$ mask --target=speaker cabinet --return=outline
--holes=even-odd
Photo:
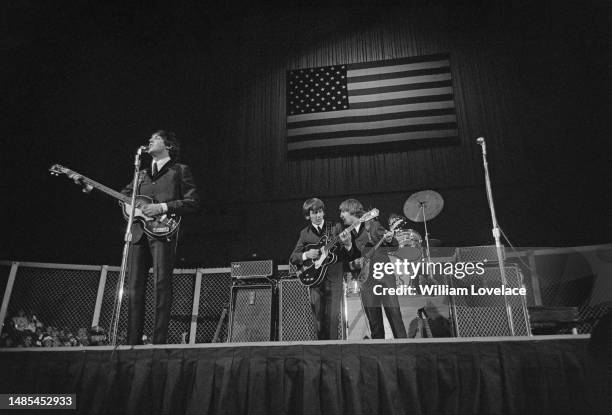
[[[452,288],[466,288],[470,295],[454,295],[452,308],[455,333],[457,337],[511,336],[510,323],[503,295],[472,295],[472,287],[476,291],[480,288],[496,288],[502,285],[500,267],[487,267],[482,275],[475,274],[467,276],[462,279],[450,278]],[[531,335],[525,295],[505,295],[509,306],[515,336],[526,336]],[[506,266],[505,271],[507,286],[511,288],[519,288],[523,287],[522,275],[519,268],[515,266]]]
[[[230,315],[230,329],[228,338],[230,342],[252,342],[269,341],[273,340],[273,289],[272,285],[266,284],[254,284],[252,285],[234,285],[231,290]]]
[[[296,279],[284,279],[279,282],[279,341],[304,341],[317,340],[317,335],[315,323],[309,297],[309,289]]]

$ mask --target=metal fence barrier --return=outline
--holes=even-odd
[[[44,263],[0,261],[0,321],[4,330],[7,318],[12,318],[22,310],[27,314],[35,313],[37,319],[47,325],[68,329],[75,333],[81,328],[87,329],[99,325],[108,331],[114,302],[119,271],[118,267],[103,265],[48,264]],[[507,254],[507,261],[520,267],[527,290],[526,305],[563,306],[575,306],[579,308],[582,321],[578,328],[579,333],[589,333],[598,319],[610,310],[612,278],[612,244],[585,247],[524,250]],[[227,338],[229,315],[219,322],[230,300],[231,274],[229,268],[174,269],[172,304],[168,343],[194,343],[225,342]],[[154,316],[154,298],[152,273],[147,280],[144,335],[151,338]],[[127,301],[123,301],[119,325],[120,344],[124,342],[127,326]],[[292,275],[288,265],[280,265],[277,276],[283,279]],[[124,295],[128,292],[124,286]]]

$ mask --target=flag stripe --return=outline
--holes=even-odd
[[[384,100],[368,102],[367,101],[361,102],[351,103],[351,109],[364,109],[382,107],[403,105],[415,103],[429,103],[449,100],[453,100],[453,93],[447,94],[424,96],[420,96],[400,98],[384,99]]]
[[[451,87],[452,85],[450,80],[443,80],[439,81],[409,84],[392,85],[368,88],[353,90],[351,89],[351,85],[349,85],[349,102],[352,102],[354,98],[364,95],[379,94],[390,92],[418,90],[430,90],[434,88]]]
[[[425,96],[432,94],[452,94],[452,87],[448,87],[412,90],[372,94],[362,95],[358,95],[350,98],[350,103],[357,102],[355,103],[364,102],[373,102],[381,100],[385,100]]]
[[[450,100],[435,102],[412,103],[408,104],[358,109],[344,110],[321,113],[312,113],[287,116],[287,127],[290,128],[316,124],[301,124],[311,122],[323,124],[330,119],[336,119],[340,120],[344,118],[353,118],[398,113],[414,113],[420,111],[429,111],[439,109],[443,109],[454,108],[454,103]]]
[[[381,121],[387,120],[408,118],[434,116],[455,114],[455,109],[451,107],[446,108],[437,108],[424,110],[404,111],[398,111],[382,112],[383,108],[376,112],[376,109],[360,110],[348,110],[346,111],[355,113],[359,111],[363,112],[363,115],[346,116],[338,118],[327,118],[293,122],[287,124],[288,132],[294,129],[312,126],[330,125],[348,123],[357,123]],[[398,106],[402,108],[407,106]],[[328,113],[332,115],[333,113]]]
[[[441,67],[447,67],[451,64],[447,58],[442,60],[430,61],[426,62],[405,64],[399,63],[395,64],[391,63],[386,63],[383,65],[371,65],[366,67],[359,65],[352,64],[347,66],[347,74],[349,77],[356,76],[370,75],[380,73],[387,73],[398,72],[422,69],[427,69]]]
[[[321,125],[297,128],[293,128],[287,132],[289,137],[304,135],[308,135],[349,131],[369,130],[412,125],[420,125],[456,122],[456,117],[454,113],[449,115],[419,117],[369,121],[370,122],[362,122]]]
[[[355,136],[374,136],[404,132],[422,131],[429,130],[436,130],[443,129],[448,130],[457,128],[456,122],[447,122],[443,123],[423,124],[411,125],[407,125],[374,129],[366,130],[361,129],[353,130],[347,130],[335,131],[332,133],[310,134],[304,134],[296,136],[288,136],[287,139],[290,142],[327,139],[331,140],[341,138]]]
[[[375,144],[425,139],[448,138],[457,137],[458,132],[455,128],[448,130],[421,131],[411,132],[405,132],[392,134],[388,134],[368,136],[356,136],[340,138],[333,140],[317,140],[294,142],[288,144],[289,151],[310,149],[314,148],[359,145],[370,145]]]
[[[349,83],[365,82],[369,81],[390,79],[408,77],[426,75],[431,75],[445,73],[449,73],[449,69],[448,65],[443,67],[439,67],[427,69],[423,69],[404,71],[389,73],[376,73],[371,75],[353,76],[349,75],[353,72],[349,71],[347,78]]]
[[[443,86],[450,85],[450,73],[446,73],[444,74],[438,74],[421,76],[407,77],[401,77],[390,79],[368,81],[366,82],[352,82],[349,80],[348,88],[351,93],[354,91],[359,94],[368,93],[367,91],[381,89],[387,87],[403,87],[403,89],[416,89],[428,87]],[[398,88],[393,90],[402,90]]]

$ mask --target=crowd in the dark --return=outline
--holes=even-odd
[[[66,347],[108,345],[107,336],[105,330],[99,326],[88,328],[82,327],[75,331],[67,327],[60,327],[49,325],[45,325],[44,322],[38,319],[34,310],[27,313],[23,310],[19,310],[16,315],[9,317],[5,320],[0,339],[0,348],[13,347]]]

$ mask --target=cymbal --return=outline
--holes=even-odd
[[[424,219],[428,221],[436,217],[442,210],[444,203],[442,196],[439,193],[432,190],[424,190],[413,194],[404,202],[403,212],[407,218],[414,222],[424,222]],[[425,219],[423,216],[423,207],[425,212]]]

